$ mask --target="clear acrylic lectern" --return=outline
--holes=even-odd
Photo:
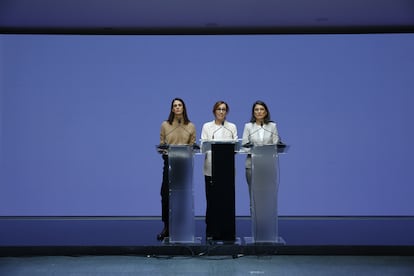
[[[279,166],[278,162],[279,154],[287,151],[286,146],[284,146],[273,144],[269,145],[260,145],[251,147],[252,165],[252,175],[251,192],[250,196],[251,202],[252,236],[251,238],[246,238],[246,243],[269,243],[284,244],[285,242],[278,234],[278,174]]]
[[[193,243],[197,242],[195,235],[194,204],[193,175],[194,157],[194,148],[190,145],[167,145],[163,150],[168,152],[169,170],[169,238],[167,238],[165,242],[172,243]]]

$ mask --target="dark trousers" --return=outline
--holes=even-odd
[[[210,197],[212,186],[212,177],[210,176],[205,175],[205,185],[206,205],[206,213],[205,217],[206,229],[206,237],[211,237],[212,233],[210,227],[211,229],[211,197]]]
[[[163,175],[161,189],[161,193],[160,191],[161,197],[162,217],[162,221],[164,222],[165,226],[168,226],[169,220],[169,167],[168,156],[166,155],[162,155],[163,161],[164,161],[163,170]]]

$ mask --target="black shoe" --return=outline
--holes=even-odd
[[[162,231],[157,235],[157,240],[160,241],[169,236],[169,232],[167,227],[164,227]]]

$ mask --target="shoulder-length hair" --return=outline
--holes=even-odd
[[[267,114],[264,119],[264,122],[262,123],[266,124],[270,122],[271,122],[271,117],[270,112],[265,102],[259,100],[255,102],[254,102],[252,106],[252,110],[250,122],[253,123],[257,122],[256,121],[256,119],[254,115],[254,110],[256,106],[256,105],[260,105],[264,107]]]
[[[229,111],[229,107],[228,104],[224,101],[217,101],[214,105],[212,111],[214,115],[216,110],[220,105],[224,104],[226,107],[226,111],[228,115]]]
[[[167,120],[170,125],[172,125],[174,118],[175,115],[172,110],[173,110],[173,107],[174,101],[180,101],[182,103],[183,107],[183,116],[184,124],[188,124],[190,121],[188,117],[185,102],[180,98],[175,98],[171,101],[170,112],[169,116]]]

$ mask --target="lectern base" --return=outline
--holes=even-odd
[[[244,237],[244,243],[247,245],[285,245],[286,243],[286,241],[281,237],[277,237],[276,241],[257,242],[254,241],[253,237]]]
[[[206,244],[213,245],[222,245],[227,244],[225,245],[232,244],[241,245],[241,239],[238,237],[237,236],[235,240],[218,240],[211,238],[207,238],[206,243]]]
[[[193,241],[170,241],[170,239],[171,238],[167,237],[163,239],[162,243],[166,245],[179,244],[194,245],[201,244],[201,237],[195,237]]]

